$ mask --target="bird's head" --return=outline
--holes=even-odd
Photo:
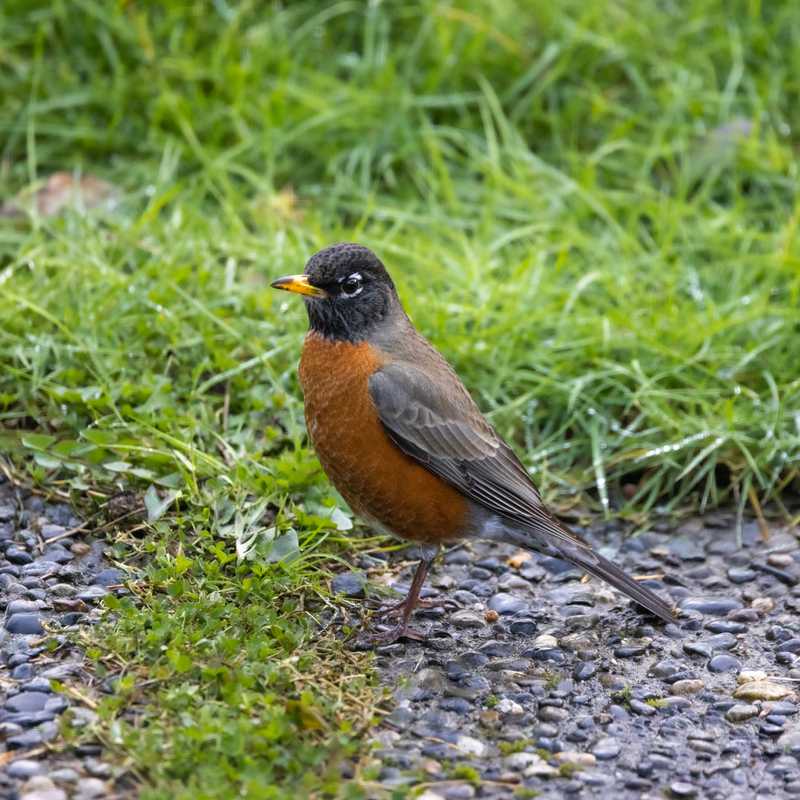
[[[307,263],[303,274],[283,277],[272,282],[271,287],[303,295],[311,328],[328,338],[350,341],[363,341],[374,328],[382,323],[399,305],[395,287],[383,264],[373,252],[364,246],[352,243],[342,243],[329,246],[313,255]]]

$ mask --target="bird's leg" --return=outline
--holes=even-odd
[[[408,627],[408,622],[414,609],[417,605],[419,600],[419,595],[430,567],[438,552],[438,547],[425,547],[423,551],[421,560],[418,566],[406,597],[396,608],[400,615],[400,622],[389,630],[372,633],[367,636],[368,642],[374,644],[388,644],[396,641],[402,637],[417,639],[424,639],[423,635]]]

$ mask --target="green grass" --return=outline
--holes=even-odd
[[[114,210],[0,221],[0,442],[19,473],[90,506],[117,489],[180,491],[169,510],[141,533],[118,532],[118,555],[142,565],[134,603],[124,602],[90,648],[103,668],[124,676],[116,694],[104,702],[100,735],[126,758],[148,797],[275,797],[358,791],[358,780],[339,783],[337,763],[362,749],[371,711],[369,667],[313,633],[329,570],[363,544],[337,530],[329,511],[340,505],[306,446],[295,368],[304,322],[300,304],[267,289],[270,277],[299,270],[310,252],[332,241],[349,238],[370,245],[385,259],[417,324],[446,353],[497,427],[511,438],[549,497],[569,505],[577,497],[605,512],[641,517],[658,505],[676,511],[774,499],[793,482],[800,453],[800,264],[797,149],[800,126],[800,12],[795,2],[660,2],[310,3],[25,3],[13,0],[0,7],[0,191],[5,198],[58,170],[97,175],[117,185],[122,199]],[[256,558],[237,563],[233,508],[240,509],[239,532],[256,536]],[[344,666],[364,676],[345,697],[328,678]],[[270,539],[291,552],[297,535],[299,556],[278,561]],[[134,723],[118,722],[126,704],[141,711]]]

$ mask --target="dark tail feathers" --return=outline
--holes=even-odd
[[[656,616],[666,622],[673,622],[675,618],[674,608],[649,589],[636,581],[620,568],[596,552],[577,546],[564,555],[572,562],[589,573],[604,580],[622,592]]]

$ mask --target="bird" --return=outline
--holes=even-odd
[[[374,643],[390,643],[402,637],[421,638],[409,622],[431,565],[442,546],[472,539],[493,540],[570,562],[588,574],[601,578],[666,623],[674,619],[673,607],[601,554],[554,516],[544,503],[525,466],[502,437],[485,418],[450,364],[414,326],[399,298],[395,285],[382,261],[364,245],[346,242],[331,245],[310,256],[302,274],[285,276],[271,282],[273,288],[299,294],[304,301],[309,323],[300,358],[299,372],[308,435],[326,475],[358,517],[386,532],[418,544],[421,557],[406,598],[393,609],[400,619],[396,625],[371,636]]]

